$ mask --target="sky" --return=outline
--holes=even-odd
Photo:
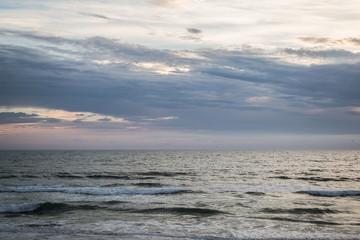
[[[275,0],[256,1],[252,0],[105,0],[73,1],[47,0],[0,0],[0,149],[238,149],[242,150],[283,149],[360,149],[360,0],[355,0]]]

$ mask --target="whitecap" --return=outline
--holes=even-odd
[[[5,192],[17,192],[21,193],[36,192],[59,192],[73,194],[101,195],[152,195],[169,194],[184,193],[189,191],[181,189],[164,188],[154,189],[155,188],[147,189],[129,189],[113,188],[91,187],[72,187],[61,185],[30,185],[28,186],[13,186],[1,187],[0,191]]]
[[[322,190],[318,191],[301,191],[298,193],[306,193],[313,196],[333,197],[337,197],[354,196],[360,196],[360,191],[354,190],[338,190],[340,191],[332,190],[334,191],[328,190]]]
[[[0,213],[14,213],[27,212],[31,212],[37,209],[40,205],[40,203],[23,203],[21,204],[16,204],[4,205],[0,205]]]

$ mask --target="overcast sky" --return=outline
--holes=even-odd
[[[0,149],[360,149],[360,0],[354,0],[275,0],[256,1],[252,0],[116,0],[63,1],[57,0],[0,0]]]

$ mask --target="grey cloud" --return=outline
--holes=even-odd
[[[104,119],[100,119],[97,121],[104,122],[109,122],[112,120],[109,118],[102,118]]]
[[[175,121],[167,121],[162,123],[163,126],[175,128],[186,128],[195,131],[201,129],[215,131],[219,131],[247,133],[259,133],[263,134],[278,133],[284,134],[289,133],[312,134],[316,133],[321,134],[346,134],[358,134],[360,130],[359,126],[353,120],[340,119],[330,115],[320,116],[307,115],[288,111],[273,111],[270,109],[263,109],[255,110],[251,109],[245,110],[227,109],[212,107],[203,107],[205,108],[191,109],[180,113],[175,112],[180,118]]]
[[[156,118],[160,116],[178,116],[174,121],[155,121],[151,123],[155,126],[176,128],[239,131],[249,131],[300,132],[304,131],[331,132],[360,132],[360,127],[354,125],[351,119],[340,120],[336,118],[338,114],[314,118],[292,110],[293,106],[306,110],[309,106],[321,108],[360,106],[360,63],[351,63],[303,66],[287,64],[263,55],[257,51],[232,51],[208,49],[195,50],[191,52],[201,58],[182,57],[177,52],[153,49],[137,45],[126,44],[113,40],[100,37],[80,40],[36,36],[37,40],[55,44],[66,43],[83,50],[74,53],[76,58],[59,58],[41,49],[33,49],[8,45],[0,45],[0,101],[3,106],[32,106],[97,113],[129,119],[139,119],[139,115],[148,118]],[[139,69],[134,69],[131,64],[141,62],[159,62],[169,66],[188,65],[192,70],[183,75],[162,75]],[[255,96],[269,96],[285,106],[280,108],[274,103],[258,106],[249,104],[246,99]],[[94,64],[92,60],[123,59],[124,62],[102,65]],[[117,124],[103,120],[98,122],[97,127],[103,127],[107,124]],[[294,54],[299,54],[306,49],[288,50]],[[312,50],[311,55],[323,55],[323,52]],[[32,39],[31,32],[20,36]],[[74,124],[86,124],[79,119]],[[335,57],[340,52],[331,52]],[[346,55],[351,53],[341,52]]]
[[[72,121],[74,123],[83,123],[83,120],[81,119],[77,119]]]
[[[0,36],[16,37],[39,41],[44,41],[56,44],[73,44],[77,42],[74,40],[68,39],[61,37],[56,36],[49,34],[44,34],[39,32],[33,31],[23,31],[11,30],[3,28],[0,28]]]
[[[202,31],[198,29],[194,28],[187,28],[187,30],[189,33],[196,34],[200,34]]]
[[[158,5],[156,6],[167,7],[172,7],[176,6],[177,2],[176,4],[176,0],[152,0],[153,4]]]
[[[286,48],[281,50],[283,53],[295,55],[301,57],[319,58],[338,59],[342,58],[343,59],[351,59],[360,60],[360,55],[359,53],[355,53],[348,51],[340,49],[323,50],[315,49],[299,48],[301,49],[299,49]]]
[[[305,42],[316,44],[320,44],[337,45],[344,45],[348,44],[351,45],[360,46],[360,38],[351,38],[335,39],[325,38],[307,37],[299,37],[298,39]]]
[[[113,19],[106,16],[98,14],[90,13],[83,12],[79,12],[80,14],[93,17],[107,20],[110,20]]]
[[[0,124],[4,124],[23,123],[35,123],[39,122],[52,123],[57,123],[62,121],[60,119],[50,118],[40,118],[39,115],[35,114],[28,114],[20,112],[0,112]]]
[[[323,38],[307,37],[299,37],[298,39],[302,41],[316,44],[324,43],[328,43],[332,40],[328,38]]]
[[[1,123],[15,123],[27,121],[33,121],[33,118],[39,116],[35,114],[28,114],[20,112],[14,113],[16,112],[1,112],[0,115],[0,119]]]
[[[31,49],[20,48],[9,46],[2,46],[3,53],[0,58],[3,68],[0,74],[2,87],[0,97],[2,104],[17,105],[39,106],[53,108],[57,108],[74,111],[85,111],[118,115],[121,114],[136,114],[140,115],[151,111],[148,105],[157,105],[154,103],[166,98],[163,91],[170,91],[173,86],[161,86],[161,84],[146,80],[156,77],[152,74],[142,74],[138,72],[132,72],[125,68],[121,69],[118,65],[107,69],[94,70],[94,65],[78,64],[70,60],[69,61],[52,59],[38,51]],[[152,96],[158,96],[156,99]]]
[[[79,12],[79,14],[87,16],[104,20],[108,20],[106,22],[122,25],[126,25],[128,26],[132,25],[141,27],[148,30],[154,30],[149,27],[143,24],[132,21],[130,21],[125,17],[121,17],[121,15],[119,15],[116,17],[110,17],[100,14],[85,12]]]
[[[347,42],[351,43],[355,45],[360,46],[360,38],[347,38],[347,40],[346,38]]]
[[[197,42],[198,42],[203,40],[199,37],[193,36],[181,36],[180,38],[184,40],[196,41]]]

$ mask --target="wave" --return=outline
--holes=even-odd
[[[259,196],[266,195],[264,192],[259,192],[251,191],[247,191],[249,192],[244,192],[249,195]]]
[[[156,188],[160,187],[164,187],[165,185],[158,183],[145,182],[141,183],[134,183],[133,185],[141,187],[153,187],[151,188],[158,187]]]
[[[33,211],[39,207],[40,205],[40,203],[24,203],[22,204],[16,204],[4,205],[0,205],[0,213],[14,213],[29,212]]]
[[[329,197],[338,197],[355,196],[360,196],[360,191],[356,190],[344,190],[334,191],[328,190],[330,191],[324,190],[311,190],[307,191],[299,191],[296,193],[302,193],[314,196]]]
[[[337,211],[329,209],[311,208],[302,208],[284,209],[277,209],[269,208],[265,208],[261,211],[265,213],[276,214],[335,214],[340,212],[338,211]]]
[[[31,185],[29,186],[14,186],[0,187],[0,192],[16,192],[20,193],[43,192],[59,192],[71,194],[99,195],[154,195],[171,194],[188,193],[192,191],[181,189],[166,189],[162,188],[158,189],[128,189],[112,188],[90,187],[72,187],[61,185]]]
[[[82,176],[76,175],[72,175],[68,173],[58,173],[57,177],[68,177],[66,176],[73,177],[71,176],[80,177],[93,178],[116,179],[141,179],[145,178],[164,177],[171,177],[185,175],[194,175],[194,173],[190,172],[183,172],[153,171],[148,171],[144,172],[109,172],[105,173],[101,172],[102,173],[92,172],[88,173]]]
[[[279,176],[269,177],[270,178],[283,179],[288,180],[293,178],[283,175],[281,176]]]
[[[11,174],[9,175],[1,175],[0,178],[1,179],[17,178],[39,178],[39,176],[33,175],[18,175],[20,176]]]
[[[138,175],[147,176],[157,176],[168,177],[172,177],[182,175],[194,175],[194,173],[190,172],[164,172],[154,171],[151,171],[147,172],[139,172],[135,173]]]
[[[47,203],[42,203],[38,208],[34,210],[34,212],[40,214],[51,213],[55,213],[59,212],[60,213],[68,211],[77,210],[92,210],[103,209],[102,207],[94,205],[83,204],[79,205],[75,204],[77,205],[62,203],[55,203],[45,202]]]
[[[14,178],[18,178],[17,177],[16,175],[2,175],[1,174],[0,179],[3,179]]]
[[[39,178],[39,176],[35,175],[23,175],[20,177],[25,178]]]
[[[118,211],[131,213],[150,214],[166,214],[185,215],[208,216],[216,215],[221,214],[229,214],[229,213],[217,210],[205,208],[186,208],[182,207],[162,208],[151,208],[141,209],[112,207],[120,204],[127,203],[120,201],[113,201],[109,202],[103,202],[104,205],[95,204],[91,205],[90,204],[68,203],[53,203],[49,202],[39,203],[28,203],[18,204],[4,205],[0,205],[0,213],[23,213],[40,215],[45,214],[59,214],[70,211],[80,211],[78,210],[86,211],[103,210],[114,211]]]
[[[50,213],[52,214],[56,213],[60,213],[73,210],[93,210],[102,209],[104,208],[99,206],[93,205],[77,205],[61,203],[54,203],[47,202],[43,203],[28,203],[18,204],[4,205],[0,205],[0,212],[3,213],[26,213],[43,214]]]
[[[103,201],[102,204],[109,205],[116,205],[121,204],[128,203],[130,202],[124,201],[115,200],[112,200],[108,201]]]
[[[306,181],[324,182],[328,182],[330,181],[337,182],[354,181],[356,182],[359,181],[359,178],[354,178],[340,177],[336,178],[324,177],[301,177],[293,178],[283,175],[279,176],[275,176],[271,177],[268,178],[277,179],[290,180],[292,179]]]
[[[134,213],[142,213],[142,214],[146,213],[153,214],[168,214],[187,215],[207,216],[222,214],[229,214],[229,213],[217,210],[205,208],[188,208],[178,207],[175,207],[171,208],[155,208],[136,210],[131,211]]]
[[[262,218],[264,219],[268,219],[278,221],[292,222],[303,223],[307,223],[321,225],[342,225],[342,224],[335,222],[328,221],[316,220],[297,219],[292,218],[274,217],[272,218]]]
[[[324,182],[333,181],[337,182],[348,181],[359,181],[354,179],[344,177],[338,178],[334,178],[318,177],[300,177],[295,179],[299,180],[312,181]]]
[[[60,173],[56,175],[56,177],[61,178],[68,178],[72,179],[77,178],[85,178],[82,176],[69,174],[67,173]]]
[[[41,227],[39,228],[50,227],[57,227],[62,225],[60,224],[54,224],[50,223],[48,224],[27,224],[22,226],[24,226],[32,228],[37,228]]]
[[[132,178],[127,175],[113,175],[99,174],[96,174],[92,175],[86,175],[87,178],[96,179],[124,179],[129,180]]]

